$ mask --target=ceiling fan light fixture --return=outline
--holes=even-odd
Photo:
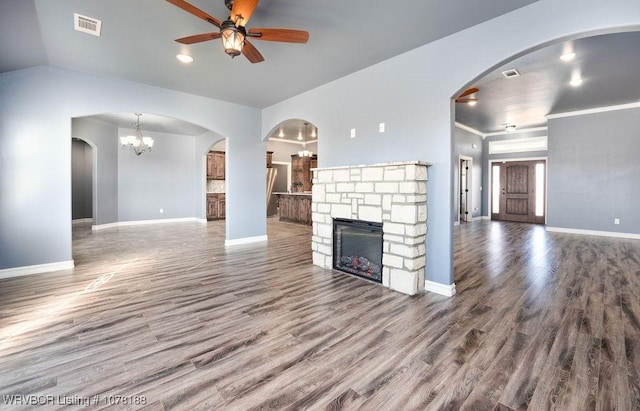
[[[233,58],[241,54],[244,44],[246,36],[246,31],[242,26],[238,27],[230,20],[225,20],[220,27],[221,38],[225,52]]]

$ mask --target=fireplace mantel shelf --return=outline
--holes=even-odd
[[[354,168],[377,167],[396,166],[415,165],[419,165],[429,167],[433,164],[429,162],[419,161],[404,161],[402,162],[394,162],[382,163],[370,164],[350,165],[340,166],[324,167],[312,168],[311,171],[318,170],[328,170],[349,169]]]

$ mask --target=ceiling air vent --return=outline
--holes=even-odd
[[[100,36],[101,28],[101,21],[93,18],[74,13],[74,26],[75,30],[86,33],[96,36]]]
[[[512,78],[519,77],[520,75],[520,73],[515,69],[510,69],[508,70],[502,71],[502,74],[507,78]]]

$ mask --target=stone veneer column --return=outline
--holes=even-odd
[[[420,162],[402,162],[360,166],[338,167],[314,169],[312,204],[313,234],[312,241],[313,263],[324,268],[333,268],[333,218],[340,218],[383,223],[383,285],[400,292],[412,295],[424,291],[426,254],[425,243],[427,227],[427,197],[426,193],[427,171],[429,164]]]

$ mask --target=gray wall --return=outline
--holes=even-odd
[[[228,138],[228,194],[227,239],[233,239],[266,234],[264,159],[266,144],[262,140],[279,122],[292,118],[306,118],[322,131],[318,149],[320,166],[342,165],[414,160],[430,161],[428,190],[427,279],[444,284],[453,282],[452,204],[454,200],[452,163],[453,151],[452,98],[476,79],[511,57],[556,40],[574,37],[608,28],[629,29],[640,27],[640,10],[637,0],[618,0],[603,7],[600,2],[576,0],[541,0],[532,4],[346,76],[262,110],[131,82],[50,67],[39,67],[0,74],[0,269],[71,260],[71,119],[94,114],[117,112],[142,112],[176,117],[199,125]],[[387,123],[387,133],[377,133],[378,121]],[[348,138],[350,128],[357,128],[357,139]],[[21,150],[22,144],[30,141],[35,149]],[[43,213],[40,205],[47,203],[47,210]]]
[[[130,150],[118,150],[118,221],[127,221],[195,217],[198,204],[194,201],[196,189],[200,181],[194,156],[196,137],[147,131],[143,134],[154,139],[153,149],[138,156]],[[119,135],[134,135],[135,130],[120,128]]]
[[[536,151],[496,154],[489,154],[489,142],[530,137],[548,136],[548,130],[540,130],[536,131],[520,132],[513,134],[506,134],[486,137],[483,142],[482,168],[482,204],[483,216],[490,216],[491,212],[489,208],[489,198],[491,191],[489,165],[489,161],[496,160],[502,160],[530,158],[543,158],[548,157],[548,150],[542,151]],[[551,178],[547,169],[547,178]]]
[[[262,134],[266,135],[280,122],[289,118],[305,118],[323,131],[318,150],[320,167],[416,160],[426,161],[434,164],[429,168],[426,279],[444,284],[453,283],[453,189],[452,98],[476,79],[508,59],[549,42],[608,27],[640,26],[640,8],[635,0],[623,0],[607,3],[606,12],[599,2],[574,0],[541,0],[530,5],[366,68],[267,108],[263,111]],[[378,133],[378,122],[386,122],[387,133]],[[356,128],[357,138],[349,138],[350,128]]]
[[[75,220],[79,219],[92,218],[93,214],[93,184],[92,180],[93,174],[93,153],[90,145],[83,141],[79,140],[72,140],[72,219]]]
[[[266,212],[264,166],[266,144],[261,141],[260,110],[179,92],[47,66],[43,66],[0,74],[0,269],[72,261],[71,232],[71,153],[72,119],[96,114],[116,112],[140,112],[175,117],[201,126],[229,138],[229,177],[227,181],[228,199],[227,240],[266,235]],[[107,148],[108,153],[98,150],[98,176],[117,172],[117,168],[109,167],[117,161],[118,150],[117,131],[113,131],[112,148]],[[118,211],[116,204],[107,211],[116,215],[97,214],[96,224],[117,221]],[[112,201],[118,202],[116,189],[109,193],[98,192],[98,196],[113,194]],[[114,157],[113,161],[99,161],[102,154]],[[27,142],[32,142],[30,151],[22,148]],[[109,171],[100,173],[100,166],[108,167]],[[98,199],[97,204],[105,204]]]
[[[472,177],[471,198],[472,200],[469,208],[472,212],[471,215],[473,218],[483,216],[482,199],[483,169],[483,139],[479,136],[457,127],[454,130],[454,157],[452,161],[453,165],[454,181],[455,188],[459,188],[459,168],[458,164],[460,155],[471,157],[473,162],[471,173]],[[453,212],[453,221],[458,221],[459,201],[459,189],[454,191],[455,197]],[[476,148],[472,148],[475,143]]]
[[[92,145],[93,163],[93,224],[98,225],[118,222],[118,132],[117,127],[82,118],[74,118],[72,122],[71,135],[82,139]]]
[[[640,197],[640,140],[639,136],[640,124],[640,108],[561,118],[548,120],[549,141],[548,225],[556,227],[640,234],[640,214],[638,208]],[[614,225],[614,218],[620,218],[620,225]]]

